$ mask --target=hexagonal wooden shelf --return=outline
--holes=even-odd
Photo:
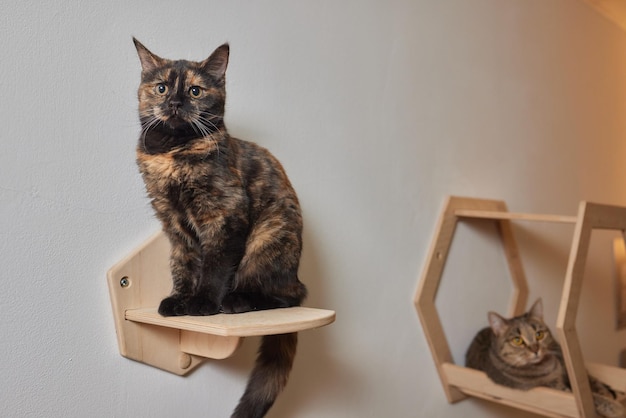
[[[504,201],[456,197],[449,197],[440,216],[414,300],[415,305],[447,398],[450,403],[474,396],[546,416],[555,417],[596,417],[595,411],[586,371],[620,391],[626,391],[626,369],[598,364],[585,364],[582,354],[575,325],[585,265],[592,229],[608,229],[626,231],[626,208],[585,202],[580,203],[577,216],[546,215],[509,212]],[[513,283],[513,291],[509,312],[510,316],[521,314],[525,310],[528,292],[527,284],[511,226],[512,221],[556,222],[573,224],[575,228],[556,325],[556,330],[560,340],[573,393],[562,392],[546,388],[537,388],[527,391],[516,390],[495,384],[483,372],[455,365],[435,304],[436,295],[454,235],[457,223],[465,218],[477,218],[494,222],[498,230]]]

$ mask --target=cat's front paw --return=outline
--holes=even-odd
[[[159,306],[158,311],[162,316],[182,316],[187,314],[187,303],[185,299],[179,296],[171,296],[162,300]]]
[[[187,307],[187,314],[195,316],[204,316],[217,314],[219,311],[219,305],[207,298],[202,296],[194,296],[189,299]]]
[[[243,294],[239,293],[230,293],[223,298],[222,305],[222,311],[229,314],[236,313],[241,313],[251,311],[255,309],[251,304],[250,299]]]
[[[259,293],[232,292],[226,295],[222,302],[222,311],[225,313],[241,313],[251,311],[290,307],[299,305],[299,301],[295,299],[290,299],[264,295]]]

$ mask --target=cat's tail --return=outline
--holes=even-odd
[[[616,400],[597,394],[593,394],[594,401],[594,405],[597,413],[604,417],[611,418],[621,418],[625,417],[625,412],[624,407],[621,403]]]
[[[294,361],[297,343],[297,333],[263,336],[257,358],[246,388],[231,418],[263,418],[286,384]]]

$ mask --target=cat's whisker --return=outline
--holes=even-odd
[[[219,156],[220,151],[219,146],[219,141],[215,139],[213,134],[220,129],[211,121],[200,115],[195,115],[195,118],[192,120],[191,124],[195,132],[198,132],[202,137],[215,144],[217,155]],[[209,148],[205,157],[208,156],[211,151],[211,148]]]
[[[203,138],[209,135],[210,133],[207,128],[206,128],[202,122],[195,120],[192,122],[192,126],[194,130],[195,131]]]
[[[199,115],[197,116],[198,120],[202,121],[202,122],[210,124],[212,128],[216,131],[220,129],[218,127],[215,123],[214,124],[212,120],[201,115]],[[215,118],[219,120],[220,118],[216,116],[214,116]]]
[[[143,148],[147,150],[146,137],[148,132],[162,122],[157,116],[149,114],[145,111],[143,116],[141,111],[140,113],[140,117],[142,129],[141,128],[140,138],[143,144]]]
[[[205,136],[205,132],[204,134],[203,130],[196,121],[191,121],[191,123],[190,124],[195,133],[200,136],[203,137]]]
[[[142,131],[141,133],[144,140],[147,133],[147,132],[157,125],[158,125],[160,121],[158,118],[154,117],[153,118],[148,120],[143,123],[142,124]]]

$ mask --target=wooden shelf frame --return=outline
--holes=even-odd
[[[469,396],[479,397],[550,417],[580,417],[587,418],[596,416],[593,400],[587,378],[587,370],[619,390],[626,391],[626,370],[616,367],[585,364],[582,354],[576,329],[576,317],[591,234],[593,229],[606,229],[626,231],[626,208],[585,202],[580,202],[577,216],[544,215],[509,212],[504,201],[450,196],[447,200],[440,215],[414,299],[414,303],[447,398],[450,403],[457,402]],[[574,232],[556,325],[556,331],[561,343],[569,378],[572,384],[572,394],[541,388],[525,391],[514,390],[494,384],[482,372],[455,365],[435,304],[435,299],[458,222],[466,218],[475,218],[496,223],[513,284],[508,316],[523,314],[527,304],[528,286],[511,226],[511,221],[553,222],[574,224]]]
[[[232,355],[239,346],[243,337],[291,333],[321,327],[335,321],[335,311],[302,307],[297,307],[233,314],[222,314],[207,316],[162,317],[157,311],[156,307],[162,299],[169,294],[171,287],[169,264],[170,244],[162,232],[156,234],[114,266],[106,273],[113,311],[120,355],[180,375],[185,375],[208,359],[223,359]]]

